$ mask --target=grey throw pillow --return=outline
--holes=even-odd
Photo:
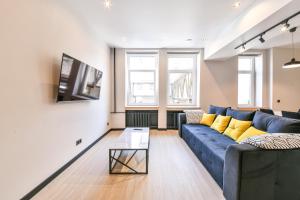
[[[183,111],[186,113],[187,124],[199,124],[201,120],[204,113],[204,111],[200,110],[187,110]]]

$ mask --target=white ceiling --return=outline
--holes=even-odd
[[[64,0],[60,2],[67,4],[65,6],[75,14],[97,34],[104,38],[110,45],[125,48],[150,48],[177,47],[184,48],[188,47],[195,48],[201,48],[213,41],[220,32],[243,12],[251,6],[257,0],[240,0],[241,4],[240,8],[234,8],[233,3],[237,0],[112,0],[112,8],[106,9],[103,4],[104,0]],[[190,38],[194,40],[191,41],[185,41]]]
[[[238,0],[112,0],[112,7],[108,9],[104,7],[104,0],[56,0],[66,9],[78,18],[79,23],[85,26],[87,30],[94,36],[103,40],[111,46],[123,48],[205,48],[205,59],[221,59],[238,54],[234,47],[242,42],[259,33],[274,24],[294,13],[298,8],[300,4],[300,0],[240,0],[241,4],[240,8],[234,8],[233,3]],[[275,34],[273,38],[268,39],[266,43],[262,45],[258,43],[249,45],[249,48],[265,48],[288,45],[289,40],[283,36],[281,38]],[[187,39],[192,39],[192,41],[187,41]]]

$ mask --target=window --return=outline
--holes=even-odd
[[[158,101],[157,80],[158,74],[157,70],[158,62],[158,53],[133,53],[127,52],[127,81],[127,106],[156,106]]]
[[[249,107],[260,106],[262,103],[262,77],[263,79],[262,72],[262,56],[258,55],[253,55],[255,56],[240,56],[238,62],[238,102],[239,106]]]
[[[185,106],[196,105],[197,99],[197,54],[175,53],[169,53],[168,56],[168,105],[181,105]]]

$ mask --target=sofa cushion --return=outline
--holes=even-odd
[[[184,110],[184,112],[186,115],[186,122],[189,124],[199,124],[201,120],[204,113],[204,111],[202,110]]]
[[[244,144],[248,144],[264,149],[273,149],[271,150],[278,149],[300,149],[300,134],[278,133],[274,133],[272,134],[265,134],[257,136],[252,137],[247,139],[242,142]]]
[[[265,113],[273,115],[275,115],[274,111],[272,109],[268,109],[260,108],[259,111]]]
[[[252,122],[250,121],[244,121],[238,120],[233,118],[230,122],[229,126],[228,127],[225,131],[224,134],[233,139],[234,140],[236,140],[251,126]]]
[[[293,119],[281,117],[279,116],[275,116],[271,123],[268,127],[267,132],[272,133],[300,133],[300,120]]]
[[[256,136],[267,134],[266,132],[259,130],[252,126],[253,127],[248,128],[236,141],[239,143],[240,143],[247,139],[251,137]]]
[[[298,119],[299,121],[300,117],[300,113],[298,112],[283,111],[282,112],[282,116],[288,118],[294,119]]]
[[[219,133],[223,133],[227,127],[231,119],[231,117],[229,116],[224,116],[218,115],[217,117],[211,126],[211,128],[219,132]]]
[[[270,133],[300,133],[300,120],[286,118],[278,116],[276,116],[257,111],[254,117],[253,122],[253,126],[258,129]]]
[[[208,113],[211,114],[221,115],[225,116],[226,114],[226,112],[228,108],[226,107],[220,107],[211,105],[210,104]]]
[[[186,142],[191,149],[206,168],[211,174],[218,184],[222,187],[223,183],[223,170],[225,155],[226,150],[228,146],[232,144],[236,144],[236,142],[212,129],[206,126],[198,125],[184,124],[182,127],[182,137]]]
[[[268,128],[275,116],[270,114],[265,113],[258,111],[255,114],[255,115],[253,119],[253,126],[258,129],[263,131],[267,131]]]
[[[217,114],[210,114],[204,113],[200,122],[200,124],[208,126],[211,126],[213,123],[215,119],[216,115]]]
[[[254,112],[244,111],[236,110],[232,109],[228,108],[230,109],[227,109],[226,114],[227,116],[231,116],[231,117],[236,119],[239,120],[248,121],[252,121],[255,114],[255,110]]]

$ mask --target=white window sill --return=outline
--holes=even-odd
[[[165,108],[170,109],[201,109],[201,107],[197,106],[185,106],[175,105],[177,106],[173,105],[175,106],[168,106]]]
[[[257,110],[257,107],[249,105],[240,105],[236,108],[238,109],[245,110]]]
[[[128,110],[158,110],[159,108],[159,106],[126,106],[125,109]]]

